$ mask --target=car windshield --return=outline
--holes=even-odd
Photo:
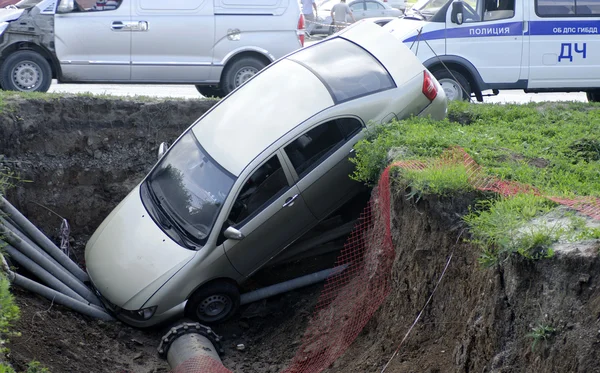
[[[192,131],[188,131],[172,148],[163,158],[155,169],[148,177],[148,183],[150,194],[155,196],[153,203],[157,209],[161,211],[182,234],[201,245],[205,244],[220,210],[234,182],[235,178],[214,161],[205,151],[197,140]]]
[[[20,9],[25,9],[33,7],[42,1],[43,0],[21,0],[15,4],[16,7]]]

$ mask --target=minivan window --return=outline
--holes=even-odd
[[[324,161],[335,149],[345,142],[345,136],[338,124],[338,120],[333,120],[324,123],[306,132],[284,148],[286,153],[298,175],[299,179],[303,177]]]
[[[302,50],[288,57],[291,60],[303,65],[314,73],[324,84],[328,89],[334,101],[340,103],[386,90],[395,88],[395,84],[387,71],[379,61],[361,47],[349,41],[339,38],[335,38],[327,43],[317,44]]]
[[[259,212],[269,204],[267,203],[282,194],[289,187],[288,182],[281,164],[277,156],[273,156],[264,164],[260,167],[248,178],[235,201],[228,218],[228,223],[234,225],[239,224],[249,217]]]
[[[558,2],[555,0],[536,0],[536,13],[542,17],[569,17],[578,16],[582,17],[589,16],[600,16],[600,2],[597,0],[562,0]]]
[[[115,10],[119,8],[123,0],[75,0],[75,12],[83,12],[106,11]]]
[[[235,178],[214,161],[204,150],[197,140],[192,131],[188,131],[168,152],[148,177],[149,192],[157,197],[155,203],[159,209],[162,209],[171,222],[180,228],[187,236],[192,238],[201,245],[205,244],[224,201],[229,193]]]

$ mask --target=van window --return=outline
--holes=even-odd
[[[277,156],[274,156],[260,167],[248,178],[235,201],[228,218],[228,223],[232,225],[239,224],[249,217],[263,210],[268,204],[271,201],[280,195],[289,188],[286,176],[281,164]]]
[[[595,16],[600,16],[600,2],[597,0],[563,0],[559,1],[553,0],[536,0],[536,14],[542,17],[552,17]]]
[[[464,19],[464,23],[472,23],[484,21],[492,21],[513,18],[515,15],[515,0],[472,0],[470,1],[464,1],[465,8]]]
[[[180,11],[185,10],[194,10],[198,8],[203,4],[205,0],[140,0],[140,8],[146,10],[176,10]]]
[[[344,118],[326,122],[310,130],[285,147],[285,151],[299,177],[302,178],[324,161],[331,154],[348,139],[358,132],[362,127],[362,123],[354,118]]]
[[[336,38],[326,43],[318,44],[304,49],[288,57],[288,59],[297,62],[312,71],[323,83],[328,89],[333,99],[336,104],[390,89],[395,88],[395,84],[387,71],[380,62],[365,50],[352,42],[340,38]]]
[[[115,10],[119,8],[122,3],[122,0],[75,0],[75,8],[74,12],[81,12],[106,11]]]

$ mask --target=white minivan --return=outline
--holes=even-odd
[[[304,20],[297,1],[289,0],[22,0],[16,4],[0,10],[0,86],[6,90],[33,91],[48,91],[53,77],[60,83],[93,83],[194,84],[203,95],[221,97],[229,93],[270,63],[302,47],[304,43]]]
[[[501,90],[509,89],[530,92],[586,92],[589,100],[596,102],[600,100],[600,0],[420,0],[400,19],[391,21],[383,27],[408,45],[442,85],[449,100],[466,99],[472,95],[483,102],[483,91],[492,90],[496,94]]]

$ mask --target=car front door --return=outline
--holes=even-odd
[[[382,5],[374,1],[365,1],[365,16],[366,18],[373,17],[380,17],[385,15],[385,7]]]
[[[293,184],[292,177],[282,158],[281,152],[277,152],[251,174],[244,182],[229,213],[227,221],[223,228],[231,226],[240,231],[245,236],[240,240],[227,239],[224,243],[226,254],[236,270],[245,276],[249,276],[313,226],[316,224],[316,220],[309,210],[297,186]]]
[[[131,0],[107,0],[104,5],[96,5],[96,1],[90,0],[74,0],[75,8],[71,13],[55,14],[55,29],[56,51],[61,67],[62,74],[61,81],[89,82],[98,81],[129,81],[131,73],[130,65],[131,49],[131,32],[126,28],[131,19]]]
[[[211,74],[215,31],[215,19],[212,0],[132,0],[134,4],[132,18],[133,22],[139,26],[132,33],[132,80],[136,82],[195,83],[208,80]]]
[[[349,178],[355,168],[354,164],[349,160],[353,155],[353,147],[360,137],[364,124],[356,117],[345,117],[329,120],[320,124],[306,132],[284,147],[285,154],[295,176],[298,180],[297,184],[310,210],[319,221],[323,219],[360,190],[361,184]]]

